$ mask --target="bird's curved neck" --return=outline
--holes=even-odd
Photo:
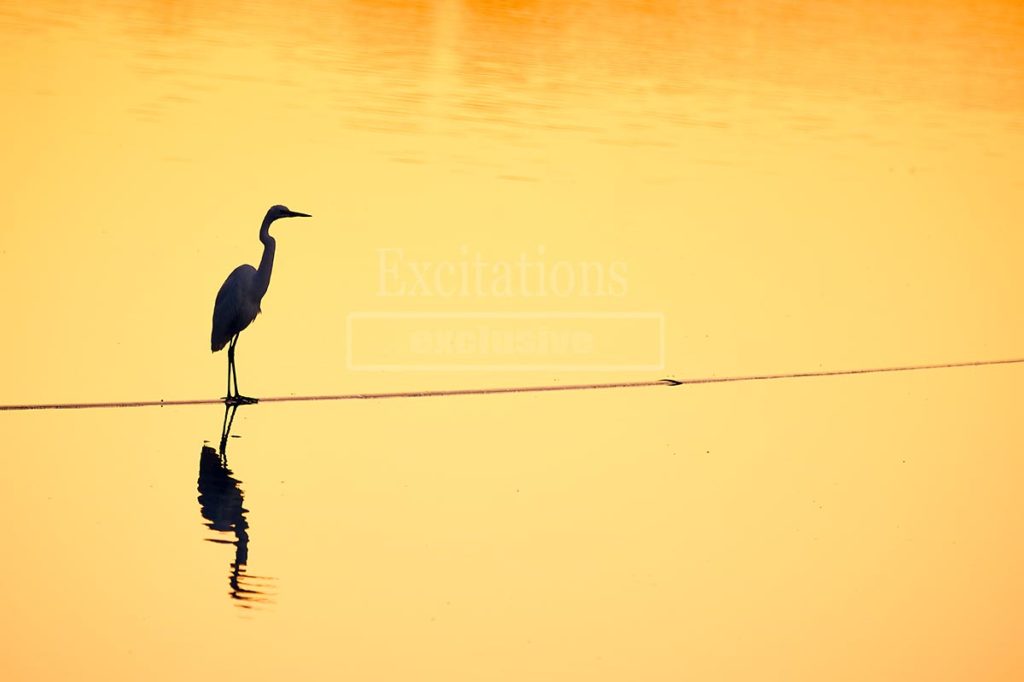
[[[260,287],[260,295],[264,294],[268,289],[271,277],[276,249],[276,243],[274,238],[269,233],[269,229],[272,221],[269,217],[264,219],[260,232],[260,240],[264,245],[264,251],[258,269],[258,280]]]

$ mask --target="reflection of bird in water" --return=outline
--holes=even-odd
[[[261,301],[269,287],[276,248],[275,239],[269,235],[269,227],[276,219],[290,217],[310,217],[309,214],[292,211],[280,204],[270,207],[261,225],[259,238],[264,245],[264,251],[258,269],[246,264],[238,266],[226,279],[217,294],[213,316],[211,339],[211,348],[214,353],[228,344],[228,386],[225,400],[230,404],[252,403],[257,401],[239,394],[234,358],[234,352],[240,332],[249,326],[259,313]],[[234,387],[232,394],[232,376]]]
[[[219,447],[219,451],[222,458],[226,461],[226,455],[227,441],[230,436],[230,432],[238,405],[226,402],[224,418],[222,422],[222,429]]]
[[[222,448],[220,453],[208,446],[203,446],[200,456],[198,486],[200,510],[208,528],[218,533],[234,535],[234,539],[206,538],[211,542],[235,545],[235,555],[229,578],[230,594],[240,605],[248,607],[254,602],[267,600],[258,582],[265,579],[245,574],[248,561],[249,526],[240,482],[228,467],[224,448],[236,406],[226,406],[225,429],[222,433]],[[230,420],[227,414],[228,409],[232,412]]]

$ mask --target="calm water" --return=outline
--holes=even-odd
[[[273,396],[659,379],[1007,358],[1024,356],[1019,265],[1024,254],[1024,9],[1016,2],[523,2],[398,1],[291,4],[0,2],[4,212],[0,254],[5,332],[0,343],[0,404],[219,397],[227,359],[207,349],[213,296],[233,266],[259,261],[258,223],[269,205],[281,202],[315,217],[275,224],[279,252],[263,313],[238,342],[242,391]],[[4,491],[0,501],[3,679],[599,679],[962,680],[1021,678],[1022,569],[1020,365],[916,373],[617,391],[245,406],[237,410],[223,456],[221,406],[0,413]]]

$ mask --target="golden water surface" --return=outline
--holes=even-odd
[[[215,398],[224,394],[226,354],[208,350],[214,294],[234,266],[260,262],[259,223],[271,203],[314,214],[273,224],[278,256],[261,315],[238,341],[239,386],[250,396],[278,396],[655,380],[1013,358],[1024,355],[1024,6],[1014,0],[630,1],[351,0],[339,2],[0,2],[0,187],[0,405]],[[889,374],[615,390],[338,402],[267,403],[239,408],[222,458],[219,405],[0,412],[0,678],[7,680],[1012,680],[1024,678],[1021,364]]]

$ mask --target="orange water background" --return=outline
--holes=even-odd
[[[417,2],[0,4],[2,180],[0,404],[222,396],[225,358],[207,346],[214,293],[235,264],[259,261],[258,221],[273,202],[315,215],[275,226],[279,252],[264,312],[238,344],[241,388],[258,396],[749,374],[1024,356],[1020,264],[1024,258],[1024,8],[1017,2]],[[214,407],[0,414],[5,490],[0,500],[3,679],[380,679],[1009,680],[1022,678],[1022,556],[1020,366],[680,388],[363,403],[263,405],[240,410],[228,456],[248,509],[250,574],[267,577],[267,599],[246,610],[226,596],[232,548],[209,542],[196,499],[197,464],[204,441],[216,441],[222,413]],[[655,361],[652,331],[626,325],[607,337],[613,351],[582,367],[383,371],[353,368],[346,351],[357,343],[395,359],[393,326],[350,334],[349,313],[652,314],[665,321]],[[621,264],[624,284],[613,294],[381,295],[382,248],[420,264],[486,260]],[[613,360],[630,357],[660,366],[625,372]]]

